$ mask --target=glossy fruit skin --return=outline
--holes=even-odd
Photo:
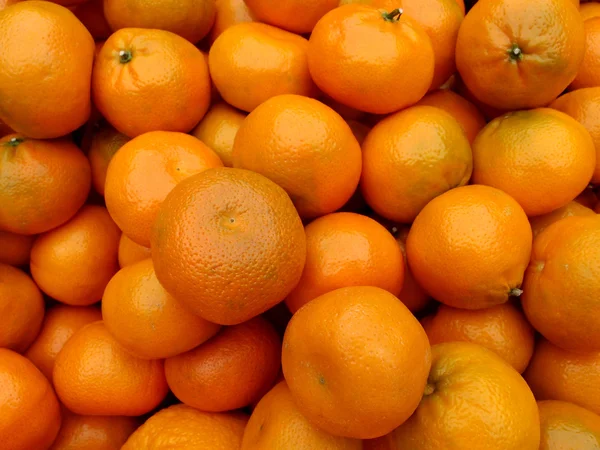
[[[250,112],[266,100],[277,95],[292,94],[313,97],[317,95],[317,90],[309,74],[307,59],[308,41],[303,37],[263,23],[249,22],[234,25],[225,30],[215,41],[209,50],[209,64],[211,77],[220,94],[227,103],[243,111]]]
[[[547,214],[546,214],[529,218],[531,224],[534,238],[535,238],[548,227],[554,223],[567,217],[576,216],[592,216],[596,214],[594,210],[575,201],[573,201],[562,207]]]
[[[283,373],[298,409],[312,424],[333,435],[360,439],[375,438],[388,433],[405,421],[412,414],[419,404],[431,363],[429,343],[421,326],[398,298],[380,288],[359,286],[338,289],[312,300],[294,314],[285,332],[282,353]]]
[[[538,400],[560,400],[576,404],[595,413],[600,415],[600,352],[584,352],[565,350],[554,345],[544,339],[539,339],[531,362],[525,373],[524,377]]]
[[[597,1],[594,1],[581,4],[579,9],[581,17],[584,21],[591,18],[600,16],[600,6]]]
[[[49,382],[35,366],[24,357],[8,349],[0,349],[0,418],[0,437],[3,447],[8,450],[20,450],[45,449],[49,447],[55,438],[60,428],[61,418],[60,406],[56,396]]]
[[[113,31],[125,28],[140,28],[166,30],[176,34],[195,44],[205,37],[209,32],[215,20],[216,14],[215,0],[153,0],[150,4],[141,0],[129,0],[125,1],[115,0],[104,0],[104,14]]]
[[[9,349],[21,353],[25,351],[35,339],[41,328],[45,312],[44,300],[39,289],[33,281],[26,273],[19,269],[0,262],[0,316],[1,320],[0,331],[0,347]]]
[[[127,266],[151,257],[151,252],[150,248],[144,247],[134,242],[124,234],[122,234],[119,243],[118,255],[119,267],[123,268]]]
[[[35,239],[36,235],[27,235],[17,234],[6,231],[0,231],[0,263],[7,264],[18,267],[26,265],[29,263],[31,248]]]
[[[246,170],[215,167],[180,182],[169,194],[161,206],[152,234],[152,257],[157,277],[166,290],[195,313],[209,321],[225,325],[241,323],[265,311],[283,300],[298,282],[306,259],[306,240],[301,220],[285,191],[263,176]]]
[[[408,263],[416,280],[436,300],[453,307],[469,309],[481,309],[506,302],[523,281],[523,276],[529,262],[532,242],[532,231],[524,211],[513,198],[498,189],[479,185],[470,185],[453,189],[435,198],[424,208],[416,219],[407,238],[406,248]]]
[[[256,17],[260,21],[298,34],[309,33],[312,31],[318,21],[328,12],[338,6],[338,0],[293,0],[282,3],[275,7],[269,1],[263,0],[244,0],[250,10]]]
[[[72,412],[82,415],[138,416],[147,413],[157,407],[167,394],[168,389],[161,360],[145,360],[134,357],[125,351],[112,336],[102,321],[97,321],[80,328],[66,343],[56,358],[53,374],[54,385],[59,399]]]
[[[244,323],[224,328],[216,336],[192,350],[167,359],[165,363],[165,372],[169,386],[175,395],[184,403],[203,411],[222,412],[239,409],[256,402],[270,389],[279,373],[281,362],[281,339],[271,324],[261,317],[256,317]]]
[[[159,450],[168,450],[173,448],[190,449],[209,448],[213,450],[227,450],[240,448],[242,438],[248,418],[242,413],[216,413],[202,412],[182,404],[179,404],[160,410],[151,417],[130,437],[121,450],[138,450],[144,448]]]
[[[549,107],[563,112],[571,116],[583,125],[590,134],[594,143],[596,150],[596,167],[591,181],[595,184],[600,183],[600,87],[594,87],[592,88],[584,88],[569,92],[561,96],[549,105]]]
[[[149,249],[151,230],[160,206],[169,192],[180,182],[186,178],[209,168],[219,167],[223,165],[217,154],[196,138],[180,132],[153,131],[141,135],[126,143],[112,158],[107,171],[105,190],[105,199],[107,208],[116,224],[131,240]]]
[[[49,2],[28,1],[19,2],[0,13],[0,46],[3,50],[0,56],[0,64],[4,69],[0,74],[0,119],[17,132],[33,138],[46,139],[62,137],[77,129],[87,121],[91,112],[90,83],[94,53],[94,42],[92,36],[73,14],[65,8]],[[27,24],[27,28],[23,30],[23,24]]]
[[[464,342],[451,342],[432,346],[432,367],[425,395],[415,413],[402,425],[392,433],[376,441],[366,442],[365,450],[398,450],[408,448],[418,448],[422,450],[437,450],[441,441],[445,442],[445,448],[449,450],[475,449],[506,450],[538,450],[540,441],[539,413],[534,396],[521,376],[507,363],[493,352],[476,344]]]
[[[49,380],[52,380],[52,375],[55,359],[66,343],[78,330],[87,324],[101,320],[102,318],[100,309],[94,306],[74,306],[57,304],[47,310],[41,329],[34,342],[27,350],[24,354]]]
[[[420,100],[416,105],[424,105],[436,107],[447,112],[457,120],[465,132],[470,144],[472,144],[476,136],[487,123],[483,115],[474,104],[453,91],[446,89],[440,89],[431,92]]]
[[[366,201],[377,213],[393,221],[401,223],[412,223],[420,211],[435,197],[451,189],[468,183],[473,169],[472,152],[467,138],[459,124],[451,115],[440,109],[429,106],[414,106],[387,117],[373,127],[362,146],[363,160],[363,169],[361,177],[361,190]]]
[[[94,103],[103,116],[120,132],[132,138],[150,131],[170,131],[187,133],[200,121],[208,109],[210,102],[210,79],[208,69],[202,52],[187,40],[173,33],[162,30],[152,30],[136,28],[126,28],[115,32],[107,39],[95,61],[92,82],[92,90]]]
[[[43,292],[55,299],[66,304],[83,306],[95,303],[101,299],[105,286],[118,269],[117,255],[120,232],[105,208],[97,205],[85,205],[69,222],[39,236],[32,249],[30,267],[33,278]]]
[[[113,127],[107,124],[103,124],[94,133],[91,139],[91,143],[88,155],[92,172],[92,184],[94,188],[100,195],[104,196],[106,177],[109,164],[112,158],[122,146],[132,139],[114,129]]]
[[[293,314],[305,304],[325,293],[348,286],[375,286],[386,290],[396,296],[400,294],[404,279],[404,261],[400,247],[392,235],[381,225],[371,218],[353,213],[340,212],[327,215],[313,221],[305,227],[307,242],[307,259],[301,279],[295,288],[287,297],[285,303]]]
[[[255,21],[255,17],[244,0],[215,0],[216,12],[215,21],[209,33],[209,41],[212,43],[228,28],[239,23],[251,22]]]
[[[593,141],[584,126],[566,114],[549,108],[541,108],[525,111],[511,112],[493,120],[480,132],[473,144],[473,183],[488,185],[502,190],[518,201],[528,216],[546,214],[564,206],[579,195],[590,182],[596,165],[596,152]]]
[[[532,325],[552,343],[563,348],[581,351],[600,351],[600,284],[595,280],[600,271],[598,248],[600,241],[600,217],[596,215],[580,217],[568,217],[551,225],[536,237],[529,266],[525,275],[522,300],[524,311]]]
[[[61,225],[70,220],[84,203],[89,193],[91,182],[91,168],[85,156],[68,138],[53,140],[36,140],[27,138],[21,134],[10,134],[0,140],[0,159],[3,163],[0,167],[0,229],[14,233],[31,235],[45,232]],[[39,177],[39,171],[43,171],[47,175]],[[66,191],[71,195],[65,196]]]
[[[356,189],[359,181],[362,163],[360,146],[347,123],[333,110],[317,100],[296,95],[280,95],[267,100],[248,115],[241,125],[234,142],[232,157],[234,167],[253,171],[262,174],[285,189],[303,219],[310,219],[334,212],[348,201]]]
[[[469,310],[454,308],[441,304],[434,315],[425,317],[421,322],[432,345],[447,342],[470,342],[481,345],[493,351],[501,357],[520,373],[525,370],[533,354],[534,348],[534,330],[523,314],[514,303],[509,302],[480,310]]]
[[[290,391],[285,381],[281,381],[272,388],[260,401],[254,409],[246,427],[242,443],[241,450],[263,450],[275,448],[317,449],[318,448],[332,450],[363,450],[361,440],[333,436],[319,429],[310,423],[297,409]]]
[[[559,450],[563,448],[584,448],[592,450],[600,450],[600,416],[590,411],[571,403],[551,400],[538,401],[541,427],[541,437],[540,450]]]
[[[240,127],[246,116],[246,114],[240,111],[224,102],[220,102],[211,106],[211,107],[203,119],[192,131],[191,134],[203,142],[213,150],[219,157],[226,167],[233,167],[232,155],[235,138]]]
[[[584,24],[585,34],[585,51],[583,61],[575,78],[569,87],[574,90],[577,89],[595,87],[600,87],[600,75],[598,75],[600,68],[600,17],[594,17],[589,19],[585,20]]]
[[[433,79],[434,57],[431,41],[422,27],[405,14],[390,20],[384,18],[381,11],[375,7],[362,5],[345,5],[328,12],[316,25],[309,40],[308,55],[308,65],[312,78],[321,90],[339,102],[362,111],[379,114],[391,113],[416,103],[427,93]],[[408,71],[403,69],[408,65],[414,69]]]
[[[539,0],[524,2],[517,0],[479,0],[465,18],[459,31],[456,49],[456,61],[458,70],[465,83],[477,98],[488,105],[505,110],[527,109],[545,106],[553,100],[575,79],[584,55],[585,45],[585,34],[582,20],[576,7],[568,0]]]
[[[113,450],[121,447],[132,433],[136,430],[139,424],[136,418],[117,416],[83,416],[74,414],[63,408],[63,415],[61,427],[56,439],[49,450]]]

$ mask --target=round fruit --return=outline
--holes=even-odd
[[[232,156],[234,167],[253,171],[262,174],[286,190],[302,218],[313,218],[330,213],[342,207],[351,197],[358,185],[361,169],[361,149],[349,126],[339,114],[317,100],[296,95],[280,95],[267,100],[253,111],[242,123],[235,139]]]
[[[570,92],[561,96],[549,105],[551,108],[559,110],[571,116],[583,125],[587,130],[591,136],[596,149],[596,167],[591,181],[595,184],[600,183],[600,87],[585,88]]]
[[[42,291],[58,301],[73,305],[89,305],[99,301],[106,285],[118,269],[117,255],[120,232],[104,207],[93,205],[86,205],[67,223],[39,236],[33,246],[31,254],[31,275]]]
[[[251,22],[255,21],[255,17],[244,0],[215,0],[216,11],[216,15],[214,24],[210,31],[209,40],[212,43],[228,28],[239,23]]]
[[[85,156],[68,138],[53,140],[33,140],[19,134],[12,134],[0,139],[0,220],[0,229],[14,233],[31,235],[45,232],[61,225],[71,219],[87,199],[91,183],[91,168]]]
[[[573,90],[583,88],[600,87],[600,77],[599,73],[600,69],[600,17],[594,17],[584,21],[585,37],[585,51],[583,61],[575,78],[569,87]]]
[[[449,113],[431,106],[414,106],[387,117],[374,126],[362,145],[363,159],[363,169],[360,183],[363,196],[369,205],[379,214],[393,221],[404,223],[412,223],[418,214],[432,199],[449,190],[468,183],[473,169],[472,154],[468,139],[460,125]]]
[[[104,13],[109,24],[114,31],[126,28],[140,28],[164,30],[174,33],[188,40],[192,43],[197,43],[208,34],[215,20],[216,12],[215,0],[153,0],[150,4],[142,0],[104,0]]]
[[[225,166],[229,167],[233,166],[232,156],[234,141],[238,131],[247,114],[236,109],[224,102],[220,102],[213,105],[202,120],[191,133],[194,136],[201,140],[217,154]]]
[[[463,341],[478,344],[493,351],[521,373],[525,370],[533,354],[534,348],[534,330],[520,310],[510,302],[480,310],[469,310],[454,308],[441,304],[436,313],[423,319],[422,324],[428,336],[431,345],[447,342]]]
[[[245,2],[259,21],[299,34],[311,32],[318,21],[329,11],[338,6],[339,0],[288,0],[276,6],[268,0],[245,0]]]
[[[564,348],[582,351],[600,351],[600,283],[596,282],[600,274],[600,216],[595,214],[590,216],[564,218],[550,226],[535,238],[530,264],[525,275],[522,300],[523,308],[531,324],[552,343]]]
[[[0,73],[0,119],[17,132],[33,138],[42,139],[57,138],[68,134],[80,127],[88,120],[91,111],[90,84],[94,54],[94,39],[83,25],[67,8],[45,1],[21,1],[0,13],[0,65],[3,69]]]
[[[100,195],[104,196],[106,177],[109,164],[112,158],[121,147],[131,139],[119,132],[107,123],[103,123],[92,135],[90,148],[88,154],[88,156],[92,172],[92,184],[94,188]]]
[[[531,223],[534,238],[538,236],[541,232],[554,223],[567,217],[576,216],[594,216],[596,213],[588,207],[584,206],[576,201],[571,201],[566,205],[558,209],[546,214],[530,218],[530,225]]]
[[[459,73],[471,92],[481,101],[493,107],[508,110],[526,109],[545,106],[553,100],[575,79],[584,56],[585,44],[585,32],[582,20],[577,9],[570,0],[480,0],[474,5],[465,18],[459,31],[456,49],[456,62]]]
[[[496,450],[538,450],[540,442],[539,414],[535,399],[525,381],[508,363],[491,351],[476,344],[464,342],[436,344],[432,348],[433,362],[424,396],[415,413],[402,425],[391,434],[381,439],[365,445],[365,450],[417,448],[421,450],[438,450],[440,442],[444,442],[447,450],[479,449]]]
[[[100,309],[93,306],[71,306],[58,304],[49,309],[46,313],[41,330],[32,344],[24,355],[50,380],[52,380],[52,374],[56,358],[58,354],[62,349],[67,341],[81,328],[90,323],[98,321],[102,318]]]
[[[381,114],[390,113],[414,104],[424,96],[430,87],[434,72],[434,53],[429,36],[417,22],[397,9],[386,12],[368,5],[343,5],[329,12],[317,23],[310,37],[308,49],[308,64],[311,75],[318,87],[335,100],[353,108],[372,113]]]
[[[71,9],[75,15],[88,30],[95,40],[105,40],[113,33],[105,17],[104,11],[103,0],[88,0]]]
[[[44,317],[45,308],[42,294],[34,282],[26,273],[12,266],[0,263],[0,347],[10,349],[20,353],[24,352],[31,344],[39,333]]]
[[[393,236],[381,225],[371,218],[353,213],[340,212],[320,217],[306,226],[307,254],[306,263],[300,281],[286,299],[286,303],[291,312],[295,313],[302,306],[321,295],[339,288],[354,286],[375,286],[386,290],[396,296],[400,294],[404,277],[404,263],[401,249]]]
[[[156,277],[151,259],[146,259],[121,269],[106,286],[102,300],[102,317],[106,327],[114,337],[124,348],[137,357],[147,359],[164,359],[192,349],[214,336],[219,331],[220,326],[206,321],[190,312],[181,305],[161,286]]]
[[[300,412],[296,406],[289,389],[285,381],[281,381],[268,392],[255,407],[249,420],[244,433],[241,450],[286,449],[316,449],[339,450],[363,450],[363,443],[359,440],[330,435],[311,424]]]
[[[298,409],[312,424],[333,435],[362,439],[379,437],[391,431],[405,421],[418,406],[431,364],[429,342],[421,326],[411,313],[393,294],[376,287],[348,287],[329,292],[309,302],[293,316],[285,332],[282,355],[283,372]]]
[[[309,72],[307,62],[308,41],[302,37],[266,24],[250,22],[233,25],[224,31],[215,41],[209,50],[209,64],[211,77],[220,94],[227,103],[248,113],[268,99],[281,94],[294,94],[311,97],[316,96],[317,91]]]
[[[130,137],[134,137],[150,131],[168,131],[189,132],[202,118],[209,108],[211,92],[209,72],[203,55],[195,46],[185,39],[173,33],[163,30],[132,28],[124,28],[111,35],[104,44],[95,62],[92,80],[92,90],[94,102],[100,112],[117,130]]]
[[[560,401],[547,400],[538,402],[541,428],[541,437],[540,450],[559,450],[567,448],[578,449],[600,450],[600,416],[574,404]]]
[[[511,112],[493,120],[480,132],[473,144],[473,183],[488,185],[502,190],[518,201],[528,216],[545,214],[564,206],[579,195],[589,183],[596,166],[596,153],[592,139],[584,126],[566,114],[549,108],[541,108],[532,110]]]
[[[62,423],[59,433],[49,450],[111,450],[120,449],[122,445],[126,442],[128,438],[137,428],[139,424],[136,419],[130,417],[118,416],[82,416],[74,414],[64,408]]]
[[[49,382],[35,366],[24,357],[10,350],[2,348],[0,352],[0,436],[3,448],[13,450],[47,449],[54,440],[59,430],[61,421],[60,407],[55,394]]]
[[[119,243],[118,254],[119,267],[122,268],[151,257],[151,252],[150,248],[144,247],[134,242],[123,233],[121,236]]]
[[[418,215],[408,235],[406,248],[408,263],[417,282],[437,300],[450,306],[469,309],[482,309],[506,302],[512,296],[521,295],[520,287],[529,261],[532,243],[532,231],[524,211],[514,199],[500,190],[487,186],[471,185],[453,189],[435,198]]]
[[[0,263],[15,266],[23,266],[29,264],[31,249],[36,236],[30,235],[22,235],[0,230]]]
[[[147,413],[159,405],[167,394],[168,389],[161,360],[145,360],[134,357],[125,351],[112,336],[101,320],[87,325],[80,329],[67,341],[57,357],[53,371],[53,379],[57,394],[62,403],[72,412],[83,415],[138,416]]]
[[[169,386],[178,399],[190,406],[204,411],[221,412],[239,409],[258,401],[271,387],[275,381],[280,370],[281,358],[281,342],[279,336],[271,324],[261,317],[256,317],[244,323],[225,328],[213,338],[191,351],[169,358],[165,362],[165,373]]]
[[[142,246],[150,247],[151,230],[161,204],[173,187],[186,178],[210,168],[223,166],[221,160],[211,149],[195,137],[177,132],[154,131],[138,136],[127,143],[114,155],[107,170],[105,192],[106,206],[113,219],[122,231],[132,240]]]
[[[574,403],[595,413],[600,415],[600,352],[586,352],[565,350],[555,346],[546,340],[541,338],[537,344],[532,360],[524,375],[527,382],[538,400],[559,400]]]
[[[202,412],[185,405],[179,404],[160,410],[152,416],[139,428],[131,436],[120,450],[130,450],[151,449],[155,450],[188,449],[232,450],[240,448],[242,438],[248,417],[240,413],[216,413]]]
[[[285,191],[262,175],[241,169],[219,168],[208,170],[183,181],[172,190],[161,207],[153,229],[152,244],[152,256],[157,277],[167,291],[198,315],[212,322],[228,325],[241,323],[267,310],[283,300],[299,281],[306,258],[306,239],[301,220]]]
[[[596,17],[600,17],[600,3],[596,1],[592,1],[581,4],[579,10],[581,16],[584,21],[591,18]]]
[[[476,136],[487,123],[483,115],[474,104],[454,92],[447,89],[441,89],[431,92],[424,97],[416,104],[436,107],[445,111],[454,117],[461,126],[466,134],[469,141],[472,144]]]

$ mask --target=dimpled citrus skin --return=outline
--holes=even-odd
[[[264,396],[253,410],[244,433],[241,450],[294,449],[363,450],[362,442],[358,440],[330,435],[311,424],[300,412],[297,408],[285,381],[281,381],[276,385]]]
[[[596,150],[596,166],[591,181],[595,184],[600,183],[600,87],[595,87],[591,88],[584,88],[569,92],[559,97],[548,106],[563,112],[569,115],[578,121],[586,128],[593,140]],[[598,5],[600,11],[600,2]]]
[[[337,289],[312,300],[294,314],[285,332],[282,353],[283,374],[298,408],[309,421],[330,434],[359,439],[375,438],[391,432],[411,415],[419,404],[431,363],[429,343],[423,328],[397,297],[378,287],[356,286]]]
[[[208,109],[211,95],[210,77],[205,59],[201,51],[188,41],[172,32],[160,30],[133,28],[124,28],[111,35],[104,44],[95,61],[92,82],[92,90],[94,103],[102,114],[117,130],[130,137],[135,137],[146,132],[155,130],[189,132],[202,118]],[[122,52],[130,52],[131,60],[121,64]]]
[[[523,308],[529,320],[538,331],[554,344],[564,348],[581,351],[600,351],[600,216],[592,215],[581,217],[568,217],[553,224],[536,237],[529,266],[525,275],[522,300]]]
[[[534,238],[552,224],[567,217],[576,216],[592,216],[596,214],[593,210],[575,201],[571,201],[566,205],[549,213],[543,215],[532,217],[530,219],[530,223],[532,227]]]
[[[540,450],[554,450],[575,449],[600,450],[600,416],[586,409],[571,403],[551,400],[538,401],[540,417],[541,433]]]
[[[194,312],[207,320],[225,325],[232,325],[243,322],[263,312],[283,300],[299,280],[306,258],[306,240],[301,220],[290,199],[283,189],[263,176],[246,170],[229,168],[216,168],[207,170],[183,181],[174,188],[161,205],[152,235],[152,257],[157,277],[165,289]]]
[[[491,450],[538,450],[540,441],[539,413],[533,394],[519,373],[492,351],[476,344],[464,342],[451,342],[432,346],[432,366],[424,396],[415,413],[403,424],[392,433],[376,441],[365,443],[365,450],[402,450],[406,449],[435,450],[442,448],[449,450],[482,449]]]
[[[142,426],[132,434],[121,450],[170,450],[175,448],[183,450],[205,449],[216,450],[235,450],[240,448],[242,438],[248,418],[242,413],[216,413],[202,412],[185,405],[179,404],[161,410],[148,419]]]
[[[307,33],[311,32],[317,22],[324,14],[338,6],[338,0],[290,0],[280,3],[276,6],[269,0],[244,0],[258,20],[298,34]]]
[[[164,374],[163,360],[145,360],[134,357],[121,347],[112,336],[101,320],[87,325],[77,331],[66,343],[56,358],[53,374],[53,380],[57,394],[62,403],[72,412],[83,415],[111,415],[138,416],[146,413],[157,407],[167,394],[168,388]]]
[[[17,132],[39,139],[56,138],[69,134],[87,121],[91,111],[90,84],[94,54],[94,40],[88,31],[74,15],[64,7],[45,1],[24,1],[15,4],[0,13],[0,65],[3,69],[0,73],[0,119]]]
[[[488,186],[470,185],[453,189],[432,200],[418,215],[409,232],[406,247],[408,263],[417,282],[437,300],[450,306],[471,309],[479,309],[507,302],[521,284],[529,261],[532,243],[532,231],[525,212],[514,199],[500,190]]]
[[[539,339],[532,360],[525,373],[524,377],[538,400],[560,400],[574,403],[600,415],[600,352],[584,352],[565,350],[554,345],[544,339]]]
[[[549,108],[540,108],[532,110],[511,112],[493,120],[479,133],[473,144],[473,183],[488,185],[502,190],[512,196],[523,208],[529,217],[548,213],[565,205],[579,195],[589,183],[596,166],[596,151],[590,135],[583,125],[565,113]]]
[[[574,90],[583,88],[596,87],[600,86],[600,77],[599,73],[600,69],[600,17],[593,17],[585,20],[584,24],[586,44],[586,48],[582,64],[576,77],[571,84],[570,88]]]
[[[0,349],[0,437],[3,449],[10,450],[18,450],[47,449],[55,438],[60,428],[61,418],[59,402],[49,382],[37,368],[26,358],[8,349]]]
[[[360,147],[349,126],[337,112],[317,100],[296,95],[280,95],[267,100],[253,111],[242,123],[235,138],[232,157],[234,167],[255,171],[265,176],[286,190],[302,218],[314,218],[340,209],[350,199],[358,184],[362,165]]]
[[[91,184],[91,171],[89,163],[81,150],[67,138],[52,140],[36,140],[27,138],[20,134],[10,134],[0,139],[0,216],[0,229],[14,233],[31,235],[45,232],[63,224],[75,215],[87,199]]]
[[[308,41],[303,37],[266,24],[250,22],[233,25],[224,31],[215,41],[209,50],[209,61],[210,73],[214,84],[225,101],[236,108],[249,112],[271,97],[284,94],[294,94],[312,97],[317,95],[317,90],[311,78],[307,63],[307,55]]]
[[[478,1],[465,17],[458,34],[456,49],[456,64],[462,79],[477,99],[488,105],[499,109],[514,110],[545,106],[557,97],[574,79],[584,56],[585,36],[583,22],[576,7],[568,0],[486,0]],[[517,47],[517,56],[513,52],[513,47]]]
[[[321,90],[339,102],[362,111],[379,114],[390,113],[414,104],[424,96],[430,87],[434,71],[434,53],[430,39],[422,27],[413,19],[404,14],[398,19],[386,20],[378,8],[362,5],[344,5],[327,13],[317,24],[311,34],[308,49],[308,63],[311,76]]]

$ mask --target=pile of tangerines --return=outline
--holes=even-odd
[[[600,450],[600,201],[596,188],[600,183],[600,3],[567,0],[443,0],[57,0],[0,0],[0,449],[15,450]]]

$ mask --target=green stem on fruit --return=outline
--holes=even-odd
[[[511,47],[507,51],[508,54],[511,60],[517,62],[522,60],[523,58],[523,54],[521,49],[518,44],[514,43],[513,43]]]
[[[384,12],[383,11],[382,16],[386,21],[391,22],[396,22],[400,20],[400,18],[403,13],[403,9],[401,8],[397,8],[389,12]]]
[[[19,145],[24,142],[24,139],[19,137],[14,137],[9,140],[10,141],[5,142],[6,147],[7,146],[14,147],[20,146]]]
[[[131,51],[127,50],[122,50],[120,51],[119,52],[119,61],[121,64],[125,64],[131,61],[133,56]]]

